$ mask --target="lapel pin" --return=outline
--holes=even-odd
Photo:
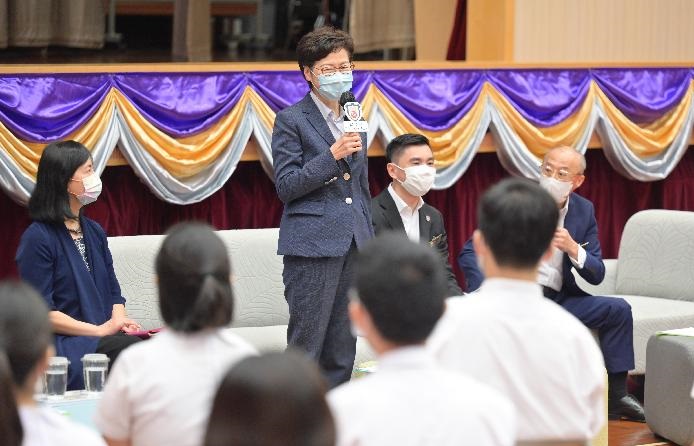
[[[430,216],[428,215],[426,215],[425,218],[427,222],[430,222],[431,220]]]

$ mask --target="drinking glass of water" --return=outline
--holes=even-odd
[[[44,376],[44,390],[47,398],[52,399],[60,399],[64,397],[66,391],[67,379],[67,373],[69,361],[66,357],[50,357],[48,361],[48,367]]]
[[[106,376],[108,368],[109,358],[104,354],[92,353],[94,354],[85,354],[82,359],[85,387],[86,391],[91,393],[98,392],[102,392],[106,380]]]

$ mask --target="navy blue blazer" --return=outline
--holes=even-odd
[[[347,254],[353,239],[359,248],[373,236],[368,175],[368,166],[365,134],[362,134],[362,151],[346,158],[343,162],[337,162],[329,150],[335,140],[324,118],[308,93],[301,101],[277,113],[272,136],[272,151],[276,190],[284,206],[280,227],[278,254],[307,257],[338,257]]]
[[[586,252],[586,260],[582,269],[577,269],[578,274],[589,283],[595,285],[599,284],[605,277],[605,267],[603,262],[598,234],[597,222],[595,217],[593,203],[576,193],[571,193],[567,214],[564,222],[564,226],[574,240],[580,244],[588,243],[583,247]],[[458,258],[458,263],[465,276],[468,292],[476,290],[482,283],[484,277],[478,266],[477,259],[471,240],[467,240]],[[574,266],[568,255],[564,253],[562,270],[563,282],[562,288],[557,296],[558,301],[563,297],[573,297],[590,295],[579,288],[571,271]]]
[[[86,254],[91,270],[88,270],[66,226],[47,223],[33,222],[22,235],[15,258],[21,278],[36,288],[45,300],[50,310],[60,311],[77,320],[100,326],[111,318],[113,305],[118,304],[125,304],[114,270],[105,232],[95,221],[83,216],[80,219],[86,250]],[[95,353],[99,337],[71,336],[55,334],[55,345],[58,356],[66,356],[70,362],[68,377],[68,389],[84,389],[81,359],[85,353]]]

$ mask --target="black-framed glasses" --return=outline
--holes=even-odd
[[[344,64],[337,67],[332,66],[328,65],[324,65],[320,67],[314,67],[315,72],[312,71],[314,75],[321,74],[325,76],[331,76],[337,73],[348,73],[354,70],[354,63],[350,63],[348,64]]]

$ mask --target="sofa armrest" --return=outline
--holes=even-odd
[[[618,263],[617,259],[604,259],[605,269],[605,276],[602,282],[598,285],[592,285],[587,282],[577,273],[575,269],[572,269],[577,285],[584,291],[593,295],[607,296],[616,294],[617,263]]]

